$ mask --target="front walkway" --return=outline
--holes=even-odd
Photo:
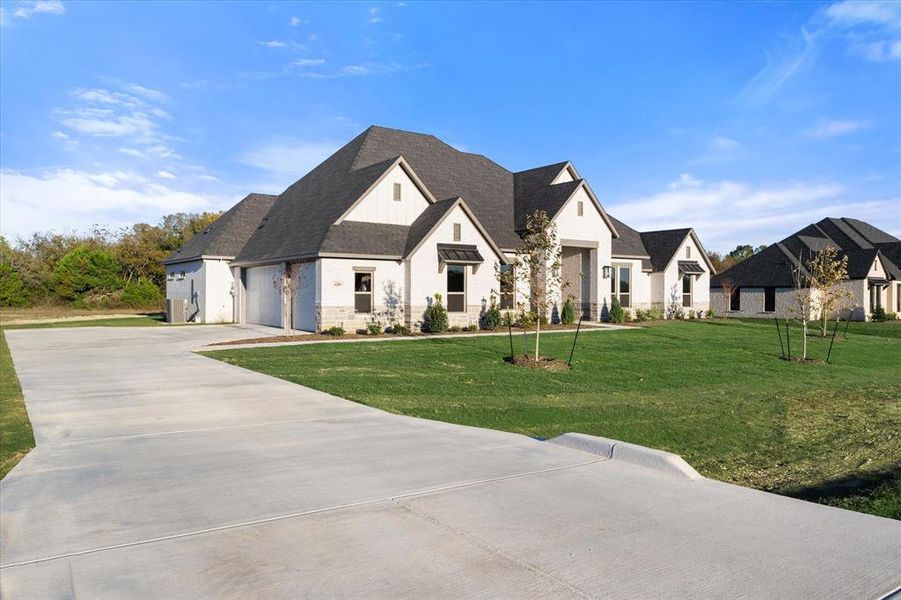
[[[38,446],[0,484],[0,584],[3,598],[295,598],[304,596],[431,597],[880,597],[901,584],[901,523],[812,504],[703,479],[694,481],[522,436],[393,415],[190,353],[192,347],[248,335],[233,326],[158,328],[88,328],[8,331],[7,335],[35,431]]]

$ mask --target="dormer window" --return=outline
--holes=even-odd
[[[453,241],[457,242],[461,241],[461,224],[459,223],[454,223],[453,226]]]
[[[582,201],[578,201],[577,204],[577,215],[581,217],[584,213],[584,202]]]
[[[402,187],[400,183],[394,183],[393,186],[393,200],[398,202],[401,201],[401,187]]]

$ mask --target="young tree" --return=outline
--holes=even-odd
[[[562,292],[566,285],[562,279],[562,249],[558,242],[556,225],[543,210],[535,210],[527,215],[525,221],[525,230],[522,235],[522,243],[516,252],[513,262],[513,274],[524,284],[517,289],[529,289],[529,310],[535,314],[536,328],[534,360],[539,361],[540,341],[540,331],[542,319],[548,317],[548,310],[554,303],[552,296]]]
[[[817,306],[820,312],[821,329],[820,333],[822,337],[826,336],[828,315],[834,311],[839,314],[841,310],[847,307],[853,297],[852,292],[841,284],[848,279],[847,265],[848,261],[848,256],[838,257],[838,250],[831,246],[827,246],[814,254],[806,263],[809,274],[809,285],[811,293],[816,296]]]
[[[787,310],[802,324],[802,347],[801,360],[807,360],[807,341],[808,327],[815,305],[815,301],[809,284],[810,280],[799,254],[797,262],[791,267],[794,289],[792,296],[792,303]]]
[[[731,299],[737,287],[731,279],[726,278],[721,281],[721,286],[723,302],[723,309],[722,313],[724,318],[728,318],[728,315],[731,309]]]

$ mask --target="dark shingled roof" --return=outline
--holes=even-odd
[[[406,241],[410,230],[410,226],[354,221],[344,221],[330,227],[320,247],[320,253],[327,253],[389,256],[398,258],[404,255]]]
[[[612,238],[612,255],[614,258],[619,257],[640,257],[642,260],[642,270],[652,271],[650,255],[644,245],[640,233],[612,216],[608,212],[608,216],[619,234],[619,238]]]
[[[718,275],[711,280],[711,287],[722,287],[722,281],[728,280],[735,286],[754,287],[768,286],[791,287],[793,283],[790,264],[805,263],[816,252],[827,246],[835,247],[839,252],[839,257],[848,256],[848,274],[851,279],[862,279],[866,277],[878,253],[882,257],[889,275],[895,278],[901,278],[896,247],[901,246],[901,242],[889,234],[863,221],[847,218],[826,218],[804,228]]]
[[[650,259],[652,267],[655,272],[664,270],[680,247],[682,243],[691,231],[690,227],[682,229],[678,229],[658,231],[644,232],[640,234],[643,244],[651,258]]]
[[[189,240],[180,248],[164,260],[164,264],[200,259],[201,256],[212,256],[232,258],[238,254],[256,230],[277,199],[274,195],[251,193],[230,209],[224,213],[205,230],[199,233]]]
[[[514,221],[517,231],[524,231],[526,227],[526,217],[535,210],[543,210],[549,218],[553,218],[579,187],[582,183],[581,179],[570,182],[566,182],[539,188],[526,195],[518,196],[515,203],[515,214]]]
[[[411,224],[403,253],[404,258],[410,254],[422,240],[441,220],[456,204],[458,200],[457,198],[451,198],[433,203],[423,211],[415,221]]]

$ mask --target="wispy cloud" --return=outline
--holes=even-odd
[[[173,188],[130,171],[88,171],[72,169],[48,169],[35,173],[4,169],[0,173],[0,203],[3,207],[2,233],[11,237],[29,234],[37,228],[57,231],[84,230],[96,223],[117,227],[129,225],[137,221],[156,222],[163,213],[210,210],[228,203],[230,199]]]
[[[292,61],[290,66],[300,68],[322,65],[326,62],[325,59],[319,58],[303,58]]]
[[[242,164],[253,167],[263,172],[270,181],[267,185],[268,191],[281,192],[291,183],[297,180],[337,150],[340,144],[335,142],[327,141],[278,140],[261,144],[247,151],[236,159]]]
[[[801,134],[805,137],[813,139],[822,140],[847,135],[866,128],[870,125],[865,122],[853,120],[824,120],[815,126],[806,130]]]
[[[767,53],[765,66],[752,77],[738,96],[739,103],[749,105],[761,105],[767,102],[790,80],[813,61],[816,51],[816,35],[802,28],[798,39],[793,39],[788,42],[789,46]]]
[[[161,170],[157,172],[157,177],[164,179],[177,179],[176,175],[168,171],[164,170]]]
[[[0,7],[0,25],[5,25],[10,23],[14,20],[29,19],[36,15],[43,14],[62,15],[66,13],[65,5],[58,0],[40,0],[36,1],[28,1],[18,2],[14,4],[10,3],[11,7],[7,10],[8,6]]]
[[[161,109],[148,103],[134,95],[122,92],[100,88],[78,88],[68,92],[75,105],[64,108],[58,108],[53,111],[62,124],[74,132],[99,137],[124,137],[131,138],[141,143],[151,143],[160,138],[159,125],[160,121],[168,118],[168,114]]]
[[[847,41],[853,51],[872,62],[883,62],[901,59],[901,3],[889,1],[842,1],[829,6],[823,13],[828,27],[840,33]]]
[[[761,244],[774,242],[805,225],[828,216],[853,216],[885,222],[885,215],[895,213],[901,197],[869,199],[861,198],[851,204],[845,186],[835,182],[799,182],[787,181],[764,184],[725,180],[708,182],[684,172],[660,192],[646,196],[613,200],[608,203],[610,212],[630,225],[642,230],[667,229],[682,226],[695,228],[709,249],[730,249],[739,243]],[[894,222],[885,225],[897,229],[901,229],[898,216]]]
[[[297,27],[301,25],[309,23],[309,19],[303,19],[296,16],[292,16],[289,21],[289,25],[292,27]]]
[[[383,18],[380,13],[380,8],[376,7],[370,7],[368,11],[369,17],[369,23],[373,24],[377,24],[383,22]]]

